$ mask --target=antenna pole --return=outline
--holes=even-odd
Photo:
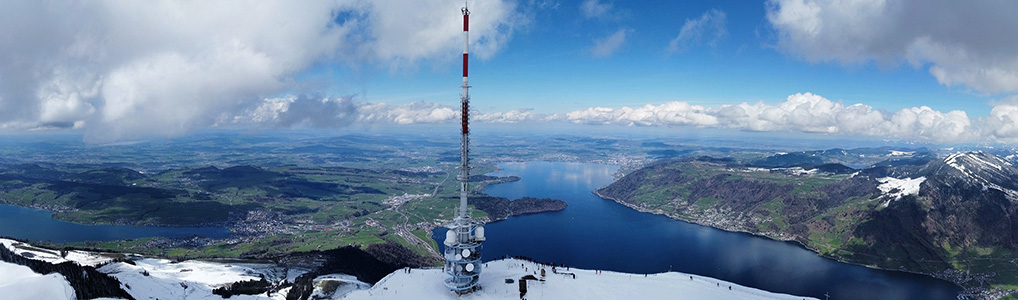
[[[467,208],[468,184],[470,175],[469,158],[469,105],[470,97],[469,93],[468,74],[469,20],[469,11],[465,5],[461,10],[463,17],[463,31],[464,39],[462,59],[463,60],[462,71],[463,82],[462,85],[463,92],[460,96],[461,100],[461,152],[460,181],[461,185],[459,219],[468,218]]]
[[[469,105],[470,99],[468,77],[469,18],[470,12],[466,5],[461,10],[463,18],[463,29],[464,41],[462,58],[463,60],[461,106],[461,163],[458,178],[460,182],[460,201],[459,210],[453,223],[448,225],[449,230],[446,234],[444,256],[446,262],[444,270],[450,277],[444,281],[446,286],[460,295],[471,292],[477,289],[482,266],[481,257],[481,242],[485,241],[484,230],[481,222],[471,220],[468,210],[468,198],[470,173],[469,156]]]

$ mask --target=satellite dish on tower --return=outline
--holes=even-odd
[[[468,249],[464,249],[462,252],[462,257],[470,257],[471,251]]]
[[[474,269],[474,264],[468,264],[464,266],[466,267],[465,268],[467,272],[472,272]]]

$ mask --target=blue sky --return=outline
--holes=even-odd
[[[493,57],[471,65],[474,105],[482,110],[499,111],[528,108],[547,113],[562,113],[591,106],[619,107],[678,101],[707,105],[752,102],[780,103],[791,94],[809,92],[848,104],[861,103],[892,111],[907,107],[925,105],[940,111],[964,110],[974,115],[986,115],[990,109],[988,101],[995,99],[962,87],[947,87],[938,83],[925,66],[916,67],[903,62],[882,63],[866,62],[847,64],[832,62],[811,63],[780,52],[775,46],[774,29],[767,23],[764,1],[625,1],[611,2],[612,9],[606,17],[585,18],[581,12],[582,1],[562,1],[554,8],[537,9],[530,24],[514,34],[511,41]],[[458,100],[459,61],[449,60],[447,65],[417,66],[415,70],[373,71],[366,82],[354,88],[347,86],[335,88],[335,92],[363,94],[363,100],[396,103],[423,101],[453,103]],[[690,45],[686,51],[676,54],[668,51],[669,42],[676,37],[687,20],[696,19],[712,9],[726,14],[726,34],[713,45]],[[607,57],[595,57],[589,51],[597,41],[619,30],[628,30],[624,44]],[[483,12],[474,10],[474,21],[484,17]]]
[[[1018,2],[986,0],[967,1],[779,0],[752,1],[468,0],[471,10],[471,81],[475,122],[511,127],[524,123],[570,123],[596,130],[607,128],[715,129],[746,133],[814,134],[931,143],[1018,143],[1018,20],[1008,13],[1018,11]],[[458,118],[459,56],[462,44],[460,0],[341,0],[294,3],[283,1],[223,1],[213,5],[185,0],[142,2],[7,2],[0,5],[0,35],[6,40],[0,54],[0,132],[73,131],[96,143],[178,136],[209,128],[328,128],[454,124]]]

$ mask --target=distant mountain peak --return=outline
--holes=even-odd
[[[966,166],[971,167],[983,168],[988,167],[998,170],[1003,170],[1004,166],[1014,167],[1011,163],[999,157],[984,151],[969,151],[965,152],[958,152],[948,155],[944,160],[945,163],[961,171],[965,171]]]
[[[936,165],[931,169],[936,173],[942,173],[949,170],[959,172],[954,176],[961,176],[966,182],[981,185],[985,188],[998,190],[1007,194],[1008,198],[1013,201],[1018,201],[1018,169],[1011,163],[1000,157],[984,151],[968,151],[966,152],[958,152],[951,154],[944,158],[941,165]],[[944,166],[951,167],[945,170]]]

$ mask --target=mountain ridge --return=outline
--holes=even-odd
[[[931,274],[983,293],[990,293],[978,288],[987,282],[1002,288],[1018,282],[1018,268],[995,263],[1004,261],[1018,251],[1018,209],[1014,192],[1018,185],[1018,169],[1005,159],[985,151],[968,151],[938,157],[921,152],[893,157],[852,173],[825,172],[803,168],[805,172],[788,172],[786,167],[760,168],[752,164],[715,159],[688,159],[656,163],[630,173],[594,193],[636,209],[726,230],[741,231],[781,240],[795,241],[825,256],[874,267]]]

